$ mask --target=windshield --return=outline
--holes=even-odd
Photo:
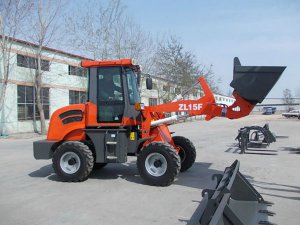
[[[130,68],[126,68],[125,70],[127,79],[129,96],[129,101],[131,105],[136,104],[134,103],[140,102],[140,98],[139,97],[137,85],[136,78],[136,74]]]

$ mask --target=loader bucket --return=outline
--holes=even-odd
[[[239,59],[235,56],[234,61],[233,79],[230,85],[242,97],[253,105],[256,105],[258,102],[261,103],[267,95],[278,80],[281,75],[286,67],[270,66],[241,66]]]
[[[261,195],[256,190],[239,171],[239,162],[237,159],[231,166],[226,168],[223,175],[221,174],[216,174],[212,177],[217,179],[217,184],[216,189],[212,190],[206,189],[202,191],[203,199],[200,205],[201,210],[199,220],[199,225],[253,225],[264,224],[269,225],[274,224],[268,221],[268,216],[272,216],[276,213],[267,210],[267,206],[273,205],[272,203],[265,201]]]

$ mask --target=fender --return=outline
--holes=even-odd
[[[52,141],[73,140],[85,140],[85,130],[84,132],[85,127],[86,113],[86,108],[85,104],[73,104],[75,105],[70,105],[59,109],[54,112],[51,117],[50,122],[47,138],[48,141]]]

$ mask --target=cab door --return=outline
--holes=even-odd
[[[98,67],[97,92],[97,123],[121,123],[123,119],[125,106],[124,91],[122,83],[122,76],[121,78],[122,71],[122,67]]]
[[[94,67],[89,69],[89,79],[87,111],[87,127],[124,126],[132,126],[140,123],[140,112],[135,110],[135,103],[140,102],[140,100],[137,85],[137,78],[135,72],[130,68],[118,66],[109,66],[107,67]]]

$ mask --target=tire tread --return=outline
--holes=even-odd
[[[81,142],[77,141],[69,141],[62,143],[55,151],[52,159],[54,171],[55,171],[57,175],[65,181],[70,182],[80,182],[85,180],[89,177],[88,176],[92,170],[94,165],[94,159],[93,154],[89,147],[85,144]],[[69,176],[65,176],[59,169],[59,156],[63,151],[64,153],[65,149],[76,149],[80,151],[83,157],[82,157],[84,161],[83,165],[85,165],[80,173],[77,174],[79,175],[75,177]]]

